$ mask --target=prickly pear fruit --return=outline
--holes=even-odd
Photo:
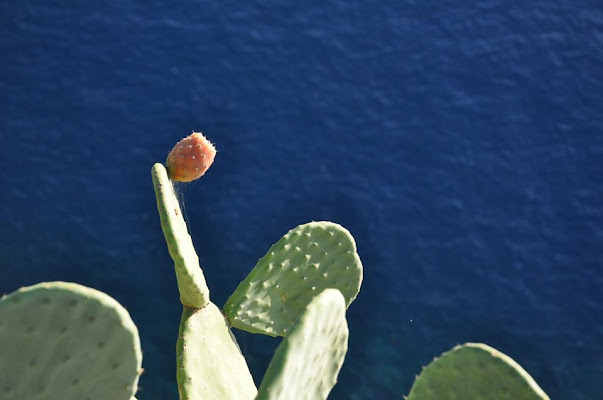
[[[216,153],[215,147],[199,132],[192,134],[178,142],[169,154],[166,163],[169,176],[173,181],[189,182],[201,177],[209,168],[213,163]]]

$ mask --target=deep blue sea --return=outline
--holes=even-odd
[[[219,148],[214,165],[200,182],[184,186],[186,217],[215,303],[221,305],[271,244],[296,225],[314,220],[332,220],[348,228],[355,237],[366,275],[361,292],[347,313],[351,332],[348,355],[330,399],[398,399],[408,393],[415,375],[435,356],[464,341],[485,342],[517,360],[553,399],[603,400],[603,3],[594,0],[382,1],[133,1],[3,0],[0,9],[0,293],[42,281],[72,281],[103,290],[125,305],[139,328],[144,352],[144,369],[138,400],[176,399],[175,344],[181,311],[171,260],[161,232],[150,175],[151,164],[163,161],[174,143],[194,130],[204,132]],[[258,385],[279,339],[237,332],[241,346]]]

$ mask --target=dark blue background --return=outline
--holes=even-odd
[[[485,342],[505,352],[525,367],[552,398],[593,399],[601,395],[600,379],[603,374],[603,184],[603,8],[599,1],[319,1],[178,2],[140,1],[92,2],[7,0],[0,3],[0,188],[0,293],[48,280],[74,281],[106,291],[126,306],[140,329],[145,360],[139,400],[176,399],[175,343],[181,310],[170,260],[160,229],[150,177],[152,163],[163,160],[175,142],[193,130],[202,130],[220,150],[214,166],[201,181],[183,188],[187,219],[215,302],[220,306],[272,243],[293,226],[313,220],[335,220],[353,232],[365,269],[365,281],[358,299],[349,309],[350,350],[331,399],[399,398],[409,391],[414,375],[436,355],[465,340]],[[278,339],[237,333],[258,384]]]

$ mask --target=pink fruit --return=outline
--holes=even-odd
[[[206,172],[213,162],[215,157],[216,151],[213,145],[199,132],[197,133],[193,132],[192,134],[178,142],[169,154],[166,163],[168,174],[172,180],[184,182],[189,182],[202,176]]]

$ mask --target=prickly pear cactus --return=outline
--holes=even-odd
[[[0,398],[4,400],[45,400],[50,399],[73,400],[131,400],[136,391],[141,369],[142,357],[138,332],[127,311],[114,299],[102,292],[72,283],[54,282],[39,284],[21,289],[0,299]]]
[[[272,247],[228,301],[226,309],[234,326],[254,332],[266,333],[274,336],[292,332],[281,344],[269,368],[259,393],[226,318],[210,300],[207,285],[170,179],[188,181],[196,178],[195,173],[208,168],[216,151],[205,157],[196,154],[195,141],[200,138],[196,136],[178,143],[168,158],[169,176],[163,164],[154,164],[152,174],[161,224],[171,257],[173,258],[183,311],[177,345],[177,377],[180,400],[226,399],[239,400],[266,399],[325,399],[335,383],[347,349],[348,332],[345,317],[345,309],[357,295],[362,279],[362,268],[352,236],[339,225],[327,222],[313,222],[294,229]],[[211,158],[207,164],[193,165],[200,158]]]
[[[413,384],[408,400],[458,400],[462,399],[483,400],[548,400],[549,398],[528,373],[517,363],[511,358],[491,347],[484,344],[472,343],[468,343],[455,347],[434,360],[422,371]]]
[[[269,249],[268,253],[260,259],[255,267],[225,303],[224,309],[233,327],[255,333],[260,333],[275,336],[285,336],[294,322],[301,314],[313,297],[327,288],[336,288],[344,295],[346,307],[354,300],[358,293],[362,282],[362,265],[356,250],[354,239],[348,231],[339,225],[331,222],[313,222],[295,227]]]
[[[259,388],[257,400],[325,400],[335,384],[347,350],[348,330],[345,314],[345,299],[337,289],[326,289],[311,300],[300,317],[292,327],[290,332],[278,347]]]

